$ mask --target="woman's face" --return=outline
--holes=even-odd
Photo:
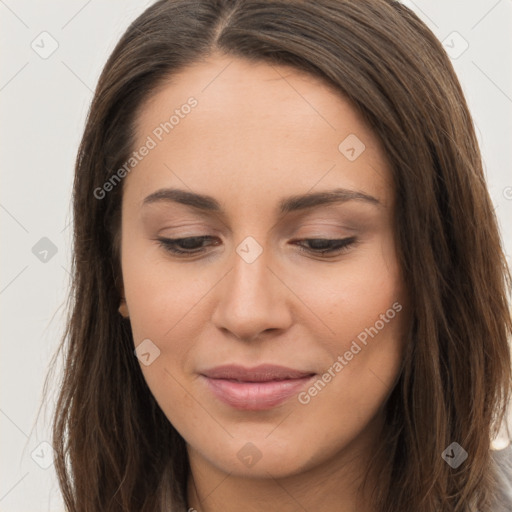
[[[406,308],[404,290],[394,242],[393,217],[394,200],[391,175],[379,141],[347,101],[322,82],[289,68],[217,56],[183,71],[151,98],[137,120],[136,162],[123,183],[121,260],[125,303],[120,311],[129,317],[143,375],[159,406],[187,443],[190,459],[226,473],[258,477],[291,475],[313,468],[347,451],[369,447],[381,423],[383,405],[400,371]],[[160,239],[178,239],[204,236],[174,245],[189,254],[174,254]],[[224,365],[236,365],[238,369],[213,370]],[[275,365],[282,368],[264,368],[260,365]]]

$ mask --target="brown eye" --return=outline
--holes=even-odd
[[[158,240],[165,250],[173,254],[196,254],[204,251],[204,247],[203,245],[205,241],[215,238],[210,236],[197,236],[195,237],[180,238],[174,239],[162,238],[158,238]]]
[[[336,255],[342,253],[346,249],[347,249],[357,241],[356,237],[349,237],[342,239],[304,239],[303,241],[307,243],[310,247],[308,248],[298,243],[300,251],[323,255],[322,254]]]

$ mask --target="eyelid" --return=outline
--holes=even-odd
[[[292,240],[299,247],[299,251],[314,256],[319,256],[324,259],[333,258],[339,256],[351,247],[358,244],[360,240],[355,236],[349,236],[351,237],[337,238],[313,237],[303,238]],[[178,247],[180,242],[192,240],[196,240],[201,243],[209,239],[217,238],[209,235],[198,235],[175,238],[167,238],[157,237],[158,244],[163,247],[165,251],[176,257],[181,258],[191,257],[202,254],[209,253],[204,246],[193,249],[183,249]],[[311,247],[311,242],[323,242],[327,244],[327,248],[306,248],[302,245],[295,242],[307,242]]]

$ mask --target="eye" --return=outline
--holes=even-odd
[[[160,245],[164,247],[164,249],[173,254],[188,254],[190,255],[203,252],[203,242],[204,242],[215,237],[207,236],[197,236],[193,237],[181,238],[176,239],[158,238]]]
[[[300,251],[318,255],[322,255],[326,254],[334,256],[340,254],[351,246],[358,242],[355,236],[342,239],[307,239],[299,240],[299,242],[306,242],[309,246],[309,248],[297,243]],[[166,238],[157,238],[160,244],[164,249],[172,254],[179,255],[192,255],[204,252],[205,248],[204,243],[215,238],[210,236],[205,235],[192,237],[172,239]],[[218,241],[216,243],[210,245],[218,245]]]
[[[300,242],[305,242],[311,247],[307,248],[298,243],[300,252],[307,252],[320,255],[329,254],[327,255],[334,256],[339,255],[357,242],[356,236],[353,236],[342,239],[305,239]]]

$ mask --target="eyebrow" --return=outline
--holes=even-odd
[[[350,201],[360,201],[382,207],[382,203],[376,198],[368,194],[362,192],[340,188],[328,191],[302,194],[303,195],[295,195],[282,199],[279,203],[279,211],[282,215],[319,206],[335,203],[344,203]],[[156,191],[147,196],[143,201],[142,206],[159,202],[172,202],[182,204],[193,208],[199,210],[219,213],[224,215],[225,212],[218,201],[213,197],[180,189],[172,188],[164,188]]]

